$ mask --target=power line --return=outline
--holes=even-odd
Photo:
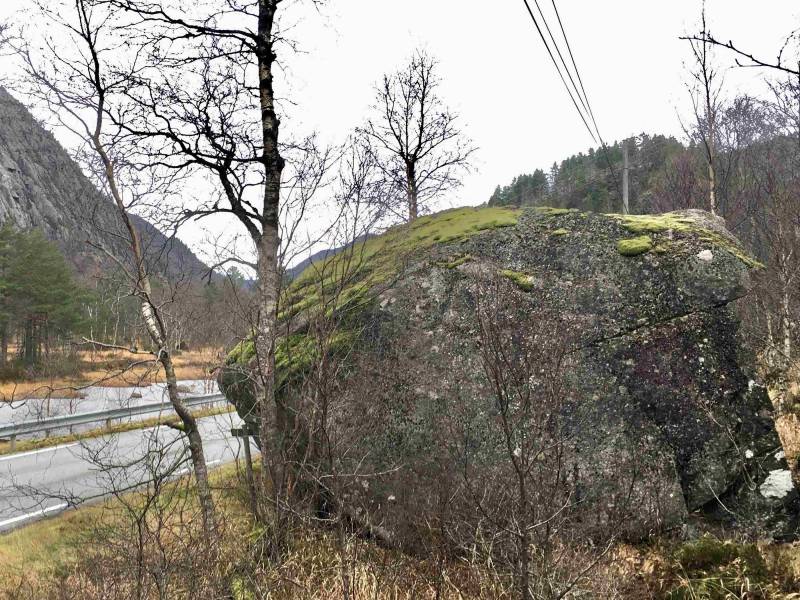
[[[603,150],[603,154],[619,193],[623,194],[618,176],[609,156],[609,149],[602,136],[592,109],[573,53],[555,0],[551,1],[571,62],[580,86],[579,90],[566,63],[539,4],[538,0],[534,0],[535,4],[547,31],[559,56],[572,84],[594,127],[597,137],[592,132],[582,112],[578,108],[573,97],[573,103],[579,111],[582,120],[588,129],[593,140],[597,143],[598,139]],[[542,40],[546,47],[551,59],[572,99],[572,94],[559,68],[536,20],[531,10],[528,0],[523,0]]]
[[[523,1],[534,24],[542,42],[544,44],[550,58],[557,71],[564,86],[569,95],[572,102],[587,130],[595,143],[598,142],[582,111],[574,97],[572,91],[568,85],[555,58],[534,14],[527,0]]]
[[[552,43],[574,90],[584,110],[591,117],[591,110],[588,104],[588,98],[584,102],[585,92],[582,97],[580,91],[564,58],[558,43],[553,34],[546,18],[539,4],[539,0],[533,0],[536,7]],[[596,123],[595,124],[595,130],[597,130]],[[563,35],[563,27],[562,32]],[[577,67],[576,72],[577,75]]]
[[[587,106],[588,112],[604,152],[605,158],[617,186],[619,188],[620,184],[615,170],[608,155],[610,151],[601,134],[596,120],[578,68],[558,9],[556,4],[556,0],[551,0],[552,5],[574,69],[577,78]],[[625,185],[626,179],[623,179],[623,186],[622,195],[625,196]]]
[[[599,137],[600,137],[600,133],[581,77],[567,36],[563,24],[560,14],[557,8],[555,0],[551,0],[554,11],[572,63],[576,75],[578,79],[583,96],[585,98],[588,111]]]

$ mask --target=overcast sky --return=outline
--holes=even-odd
[[[300,133],[315,129],[331,141],[339,141],[362,120],[372,96],[372,85],[382,74],[403,62],[415,48],[423,47],[441,60],[442,96],[462,116],[464,129],[480,148],[475,173],[466,178],[463,187],[443,202],[442,207],[484,203],[497,184],[507,184],[516,175],[542,168],[593,145],[560,83],[521,0],[393,0],[333,0],[320,12],[310,11],[294,32],[303,54],[285,57],[284,80],[279,88],[296,102],[283,126]],[[559,0],[559,8],[603,137],[609,142],[642,132],[681,135],[678,115],[687,113],[684,66],[688,48],[677,36],[695,27],[702,6],[699,0],[644,1],[640,0]],[[795,0],[709,0],[707,4],[711,30],[719,39],[731,39],[756,54],[774,58],[788,32],[800,26],[800,3]],[[726,74],[727,93],[762,90],[764,73],[755,69],[734,69]],[[9,18],[27,0],[0,0],[0,18]],[[180,236],[196,246],[202,237],[199,229],[188,229]],[[720,65],[733,65],[732,57],[719,53]],[[14,69],[7,58],[2,70]],[[539,0],[544,9],[550,6],[549,0]]]

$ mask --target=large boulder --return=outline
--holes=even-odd
[[[369,520],[407,541],[420,533],[407,523],[426,519],[441,508],[441,490],[476,490],[460,481],[467,447],[488,479],[493,463],[509,458],[498,441],[461,442],[465,432],[497,419],[479,318],[482,289],[500,290],[504,323],[550,320],[547,345],[564,338],[564,401],[557,410],[570,413],[563,458],[570,498],[582,497],[583,521],[601,528],[615,522],[613,514],[625,500],[624,533],[635,538],[694,520],[715,520],[757,537],[792,538],[797,532],[798,496],[776,432],[769,397],[756,378],[753,360],[740,339],[736,305],[749,291],[749,271],[760,266],[742,251],[719,219],[699,210],[643,216],[602,215],[557,209],[468,208],[442,212],[362,243],[358,273],[340,286],[337,308],[320,306],[336,269],[311,268],[290,287],[282,315],[290,335],[278,345],[279,393],[299,406],[309,389],[303,375],[320,356],[315,318],[335,319],[338,330],[324,351],[339,355],[335,402],[329,420],[342,455],[336,465],[356,481],[342,493]],[[247,375],[253,347],[246,342],[233,351],[219,383],[242,415],[256,426],[253,390]]]

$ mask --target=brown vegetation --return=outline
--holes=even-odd
[[[26,379],[0,382],[0,401],[53,397],[64,398],[79,398],[83,396],[81,389],[88,386],[119,387],[146,387],[155,383],[164,383],[163,368],[152,360],[144,361],[132,353],[118,350],[107,350],[99,351],[85,350],[77,353],[74,373],[70,375],[36,376]],[[175,354],[174,361],[178,380],[203,380],[212,378],[214,368],[220,364],[220,351],[212,348],[202,348]]]
[[[270,561],[264,553],[269,533],[254,522],[248,511],[243,478],[237,465],[220,469],[211,477],[221,517],[219,560],[212,566],[202,560],[203,551],[185,552],[198,538],[196,501],[188,478],[162,487],[162,501],[147,513],[146,523],[138,530],[129,509],[152,499],[148,494],[129,494],[123,499],[72,511],[0,537],[0,598],[9,600],[159,598],[309,599],[320,600],[502,599],[515,597],[512,579],[492,562],[468,555],[450,557],[443,565],[437,558],[421,558],[377,546],[372,542],[348,534],[343,544],[335,532],[292,523],[291,543],[280,561]],[[705,537],[691,543],[668,539],[639,545],[617,544],[594,573],[581,578],[570,597],[647,599],[652,598],[794,598],[799,589],[800,552],[796,545],[747,545]],[[130,558],[139,543],[148,557],[140,573]],[[87,547],[87,536],[98,542]]]

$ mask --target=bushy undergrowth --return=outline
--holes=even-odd
[[[759,546],[753,543],[741,543],[730,540],[723,540],[707,535],[696,540],[684,543],[668,552],[661,577],[664,596],[671,600],[725,600],[740,599],[747,600],[800,597],[794,594],[800,590],[791,563],[792,557],[797,551],[790,546]]]
[[[256,525],[246,510],[247,498],[243,483],[232,467],[215,476],[221,520],[218,545],[213,550],[203,545],[191,486],[185,481],[164,490],[141,521],[131,520],[130,515],[111,504],[33,525],[0,542],[0,558],[13,537],[29,539],[48,533],[38,544],[16,544],[17,553],[29,552],[38,562],[33,569],[18,555],[8,569],[0,568],[0,597],[9,600],[120,600],[124,598],[192,600],[276,600],[307,599],[312,600],[517,599],[512,577],[490,561],[463,553],[442,554],[433,549],[426,555],[413,555],[385,548],[332,527],[298,518],[288,523],[287,543],[276,557],[270,526]],[[796,550],[790,546],[766,547],[705,537],[683,544],[614,547],[564,598],[650,598],[706,600],[794,598],[799,588],[788,560]],[[563,568],[580,570],[586,565],[581,548],[575,547],[564,553]]]

